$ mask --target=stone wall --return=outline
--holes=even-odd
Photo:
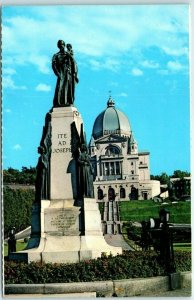
[[[5,285],[5,294],[16,294],[26,294],[30,294],[35,296],[37,294],[68,294],[90,292],[95,292],[99,295],[103,297],[112,297],[113,295],[119,297],[145,296],[151,293],[164,292],[170,290],[170,284],[168,276],[160,277],[142,278],[107,281],[102,281],[71,283],[62,283],[40,284],[9,284]],[[191,288],[191,272],[180,272],[180,288]]]

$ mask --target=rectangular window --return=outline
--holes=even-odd
[[[109,170],[109,163],[107,161],[105,164],[105,175],[109,176],[110,175]]]
[[[116,175],[119,175],[120,173],[120,163],[118,162],[116,162]]]

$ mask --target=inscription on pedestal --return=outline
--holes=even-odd
[[[62,133],[64,134],[57,134],[57,137],[55,137],[55,141],[56,145],[54,145],[53,150],[52,152],[55,153],[67,153],[71,152],[71,148],[69,144],[70,139],[69,138],[67,135],[67,133]]]
[[[71,215],[65,214],[64,210],[63,212],[62,210],[58,215],[51,218],[51,222],[50,223],[51,227],[56,228],[60,231],[62,230],[66,230],[68,229],[75,224],[77,216],[75,215]],[[69,213],[69,211],[65,211],[67,212],[65,213]]]
[[[75,207],[71,208],[60,208],[62,209],[55,208],[45,209],[45,232],[50,233],[58,235],[58,234],[67,235],[79,235],[79,215],[80,213],[79,208]]]

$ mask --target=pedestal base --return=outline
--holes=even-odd
[[[11,253],[9,258],[13,260],[30,262],[33,261],[39,261],[47,263],[74,263],[85,260],[101,257],[102,253],[115,255],[122,253],[122,247],[114,247],[107,244],[102,233],[100,213],[95,199],[85,198],[83,207],[85,232],[85,235],[79,235],[78,231],[75,233],[77,229],[77,223],[79,212],[79,208],[71,205],[72,201],[57,200],[56,203],[52,200],[50,205],[43,203],[43,209],[41,209],[41,214],[43,217],[41,221],[43,232],[41,229],[41,235],[39,247],[22,251],[15,253]],[[58,213],[60,213],[60,222],[57,224],[58,217]],[[72,216],[71,219],[66,213],[70,212]],[[42,224],[44,219],[44,225]]]
[[[85,236],[76,237],[68,236],[65,237],[50,237],[47,239],[41,239],[40,246],[37,248],[26,250],[15,253],[11,253],[9,257],[10,260],[19,261],[24,261],[28,263],[32,262],[32,261],[48,263],[74,263],[85,260],[94,259],[100,257],[104,253],[107,255],[111,254],[115,256],[122,253],[121,247],[114,247],[107,244],[103,236],[99,237]]]

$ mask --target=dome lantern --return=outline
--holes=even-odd
[[[114,107],[115,105],[115,103],[111,96],[110,96],[107,103],[107,107]]]

